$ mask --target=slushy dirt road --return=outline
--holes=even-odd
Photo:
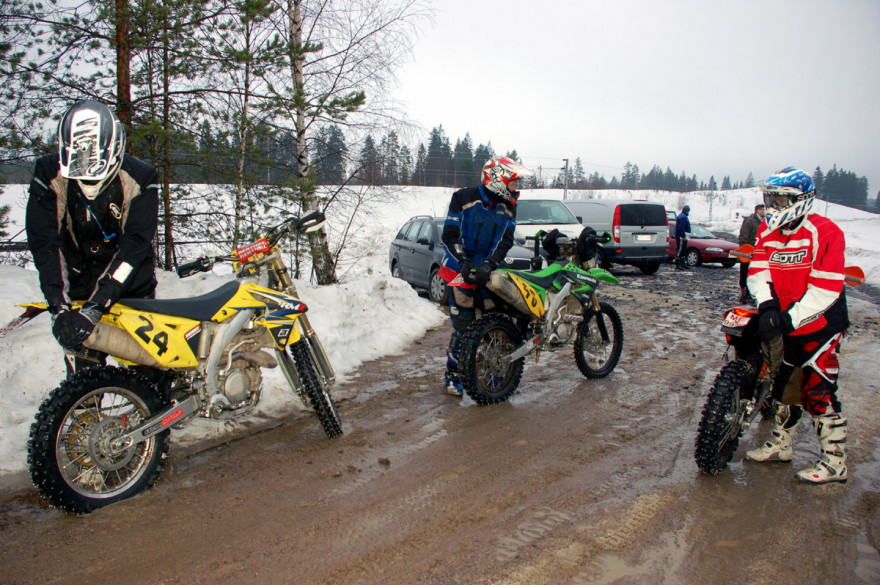
[[[720,312],[735,300],[737,271],[707,266],[684,274],[665,266],[651,278],[629,269],[617,271],[622,285],[600,288],[600,297],[614,305],[624,318],[625,352],[615,372],[605,380],[583,380],[569,351],[529,359],[520,389],[511,402],[485,408],[441,393],[448,325],[429,332],[405,354],[367,363],[345,390],[356,388],[357,396],[338,404],[346,435],[327,441],[313,416],[292,417],[278,426],[194,453],[172,449],[168,467],[152,491],[84,517],[71,517],[46,507],[31,488],[2,494],[0,501],[0,583],[11,584],[572,584],[585,583],[864,584],[880,582],[880,381],[874,368],[880,360],[880,308],[875,291],[848,290],[853,330],[843,346],[840,396],[849,420],[850,481],[846,485],[808,486],[793,474],[819,456],[811,424],[798,429],[793,464],[744,464],[743,453],[767,438],[768,421],[747,430],[729,469],[717,476],[700,476],[693,459],[694,439],[705,396],[723,362],[724,340],[720,330]]]

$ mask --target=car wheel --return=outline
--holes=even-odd
[[[695,267],[701,265],[702,261],[700,253],[697,249],[693,248],[689,248],[686,253],[686,260],[689,265]]]
[[[654,274],[659,270],[660,264],[659,262],[645,262],[639,264],[638,267],[641,272],[646,275],[650,275]]]
[[[429,284],[429,298],[433,301],[442,304],[448,303],[448,292],[446,283],[439,274],[439,268],[435,268],[431,274]]]
[[[607,270],[610,268],[611,264],[608,260],[606,254],[602,248],[598,248],[597,251],[596,261],[598,267]]]
[[[732,268],[737,262],[733,260],[726,260],[721,262],[722,266],[725,268]]]
[[[398,263],[394,263],[391,270],[391,274],[393,278],[401,278],[400,268]]]

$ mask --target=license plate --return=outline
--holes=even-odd
[[[748,315],[744,316],[731,312],[725,318],[723,322],[722,326],[727,327],[743,327],[749,322],[750,318]]]
[[[652,238],[651,239],[651,235],[647,234],[636,234],[635,237],[635,241],[646,241],[650,242]]]

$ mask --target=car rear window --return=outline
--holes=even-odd
[[[661,205],[635,204],[620,204],[620,225],[635,226],[660,225],[664,226],[667,224],[666,209]]]

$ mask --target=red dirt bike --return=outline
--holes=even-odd
[[[725,334],[728,344],[725,356],[733,349],[733,359],[727,362],[716,377],[703,409],[695,443],[695,459],[700,472],[713,475],[718,474],[726,468],[737,448],[742,435],[760,412],[765,419],[772,418],[771,393],[774,378],[782,362],[783,346],[781,337],[773,344],[761,343],[758,334],[758,308],[740,305],[725,310],[721,330]],[[865,279],[863,271],[858,267],[846,267],[845,272],[845,282],[853,286],[863,284]],[[753,246],[746,245],[730,253],[744,262],[750,261]]]

